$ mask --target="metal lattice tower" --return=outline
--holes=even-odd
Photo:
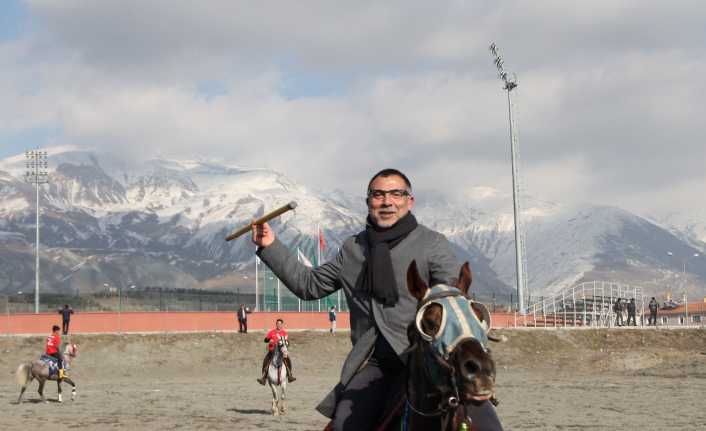
[[[526,262],[524,256],[524,236],[522,232],[520,196],[518,137],[517,133],[515,109],[516,109],[512,90],[518,86],[517,79],[514,74],[510,75],[504,68],[504,61],[500,54],[499,50],[495,43],[491,43],[489,50],[494,59],[494,63],[498,71],[498,76],[504,83],[504,89],[507,93],[510,134],[513,198],[513,206],[516,256],[516,270],[518,305],[518,309],[521,314],[526,314],[525,295],[527,293],[526,270]]]
[[[26,158],[26,165],[25,180],[30,183],[34,184],[36,192],[36,235],[35,258],[35,314],[39,312],[39,286],[40,282],[39,255],[39,224],[40,216],[39,195],[40,185],[48,183],[48,174],[47,170],[48,166],[48,155],[47,151],[31,150],[25,152]]]

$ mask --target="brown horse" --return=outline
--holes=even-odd
[[[33,379],[37,379],[39,383],[38,391],[42,401],[46,401],[43,393],[45,382],[49,380],[53,381],[57,381],[58,393],[58,402],[63,402],[62,397],[62,390],[61,386],[62,382],[69,383],[72,387],[72,391],[71,400],[74,401],[76,394],[76,386],[72,379],[66,376],[62,379],[58,379],[58,374],[50,374],[49,366],[43,360],[36,360],[20,364],[17,369],[16,374],[17,382],[21,387],[21,391],[17,401],[18,405],[21,402],[23,394]],[[71,343],[66,345],[64,352],[64,360],[65,370],[69,370],[71,361],[77,356],[77,346]]]
[[[419,301],[417,315],[408,332],[410,344],[407,372],[406,393],[398,405],[399,417],[393,416],[378,429],[383,430],[401,429],[413,431],[426,430],[454,431],[461,430],[503,430],[495,411],[495,364],[487,347],[488,340],[500,341],[488,334],[490,327],[490,315],[484,305],[470,300],[467,295],[472,279],[468,262],[462,266],[456,286],[437,285],[430,288],[418,273],[416,262],[412,262],[408,270],[407,279],[408,290]]]

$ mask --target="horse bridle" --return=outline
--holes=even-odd
[[[444,402],[440,404],[438,408],[430,412],[423,411],[419,408],[414,406],[411,400],[409,388],[409,384],[406,385],[406,402],[408,407],[415,413],[421,416],[428,417],[434,417],[456,410],[460,404],[460,397],[455,375],[456,371],[454,367],[446,360],[437,353],[431,349],[425,349],[425,353],[431,354],[442,369],[449,370],[448,377],[450,384],[451,391],[440,391],[441,397]],[[425,360],[423,370],[426,377],[430,377],[430,371]],[[419,347],[416,343],[413,348]]]
[[[418,335],[416,342],[407,351],[413,351],[423,347],[423,352],[426,360],[431,355],[437,365],[438,363],[440,369],[447,370],[450,391],[440,391],[442,401],[437,409],[430,411],[424,411],[419,408],[414,406],[410,396],[409,379],[406,386],[406,408],[418,415],[425,417],[435,417],[446,415],[443,421],[442,429],[446,428],[450,419],[449,413],[454,412],[462,405],[460,401],[460,393],[456,376],[456,369],[453,365],[449,363],[449,357],[448,353],[443,356],[433,348],[430,341]],[[447,297],[463,297],[471,303],[473,302],[470,298],[458,289],[450,289],[450,290],[434,293],[424,298],[417,306],[417,315],[426,305]],[[428,361],[424,360],[424,365],[423,370],[425,377],[431,380],[430,371],[428,365]],[[415,331],[419,331],[415,326]]]

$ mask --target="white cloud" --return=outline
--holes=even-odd
[[[438,189],[458,196],[478,185],[511,192],[505,96],[495,75],[486,46],[494,39],[504,50],[507,68],[518,73],[519,130],[523,181],[527,192],[539,198],[570,203],[581,200],[631,206],[640,210],[685,204],[672,189],[699,190],[693,184],[703,184],[706,147],[700,142],[706,83],[698,77],[706,65],[703,24],[706,14],[701,2],[651,3],[628,1],[560,2],[449,2],[444,6],[423,1],[329,3],[142,1],[87,2],[33,0],[29,2],[33,25],[18,40],[0,43],[0,137],[41,128],[57,129],[56,142],[109,149],[126,157],[170,156],[219,158],[241,164],[273,167],[311,186],[359,191],[376,169],[393,166],[407,171],[421,189]],[[203,83],[214,83],[221,91],[208,95],[199,90]],[[291,85],[298,98],[287,97]],[[627,197],[651,196],[643,202]]]

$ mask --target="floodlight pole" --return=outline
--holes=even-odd
[[[503,69],[504,62],[495,43],[491,43],[489,50],[494,59],[494,63],[498,71],[498,75],[504,84],[504,88],[507,92],[509,124],[510,128],[511,160],[513,195],[513,204],[514,226],[516,257],[516,273],[518,304],[518,312],[523,315],[526,314],[524,292],[526,284],[523,251],[523,242],[521,232],[521,226],[520,217],[521,213],[520,200],[519,172],[517,147],[518,145],[518,140],[516,132],[515,117],[513,114],[512,90],[518,86],[516,77],[509,76],[508,72]]]
[[[40,185],[48,183],[47,162],[48,153],[45,151],[31,150],[26,152],[26,168],[25,177],[26,181],[35,185],[36,195],[36,227],[35,266],[35,314],[39,314],[39,285],[40,281],[39,254],[39,236],[40,227],[39,222],[40,218],[39,191]]]
[[[688,287],[686,279],[685,271],[687,262],[694,258],[700,257],[701,255],[700,253],[696,252],[682,260],[683,266],[682,277],[683,295],[683,299],[685,310],[685,324],[688,325],[688,293],[687,291]],[[671,257],[675,257],[673,252],[667,250],[667,254]]]

